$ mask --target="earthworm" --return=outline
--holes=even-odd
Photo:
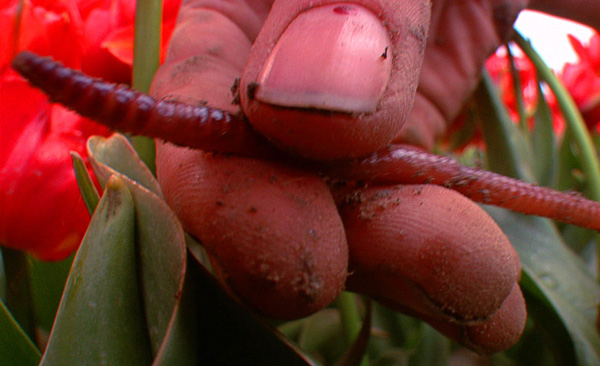
[[[457,191],[473,201],[505,208],[521,213],[541,216],[600,231],[600,202],[585,199],[579,192],[567,193],[528,183],[492,172],[464,166],[448,157],[428,153],[415,147],[406,145],[393,145],[364,158],[338,164],[327,171],[329,175],[350,180],[364,181],[373,184],[430,184],[439,185]]]
[[[24,50],[13,59],[12,66],[34,86],[46,93],[52,102],[63,104],[83,116],[94,120],[112,129],[149,137],[162,139],[181,146],[210,151],[216,150],[227,153],[236,153],[260,157],[271,156],[275,150],[245,122],[243,117],[205,106],[188,104],[170,100],[157,100],[126,85],[119,85],[86,75],[76,70],[68,68],[48,57],[42,57]]]
[[[209,151],[228,153],[237,153],[252,157],[271,158],[280,155],[270,143],[252,129],[243,116],[235,115],[205,106],[194,106],[176,101],[156,100],[145,94],[133,90],[127,86],[114,84],[90,77],[80,72],[68,68],[55,61],[25,51],[18,54],[11,65],[33,85],[48,94],[51,101],[60,103],[82,115],[114,129],[164,140],[179,145]],[[325,174],[349,180],[359,180],[375,184],[436,184],[455,190],[474,201],[506,208],[521,213],[547,217],[583,227],[600,230],[600,203],[585,199],[581,195],[562,192],[524,182],[487,171],[462,166],[452,159],[425,152],[414,147],[395,145],[377,152],[366,158],[349,161],[342,161],[323,169]]]

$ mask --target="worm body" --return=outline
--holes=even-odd
[[[83,116],[90,118],[112,129],[164,140],[182,146],[205,150],[256,156],[270,156],[274,150],[261,136],[255,133],[243,118],[223,111],[205,106],[196,106],[174,101],[157,100],[143,93],[136,91],[125,85],[119,85],[88,76],[82,73],[63,66],[50,58],[41,57],[25,50],[15,57],[11,65],[34,86],[48,94],[52,102],[60,103]]]
[[[82,115],[114,129],[164,140],[182,146],[209,151],[240,154],[252,157],[273,158],[281,154],[268,142],[254,131],[244,118],[205,106],[193,106],[180,102],[157,100],[123,85],[118,85],[93,78],[65,67],[58,62],[24,51],[13,60],[13,67],[34,85],[49,95],[51,101],[60,103]],[[326,175],[351,180],[359,180],[375,184],[432,184],[444,186],[454,190],[477,202],[498,206],[522,213],[547,217],[583,227],[600,230],[600,203],[588,200],[577,194],[570,194],[526,183],[490,172],[462,166],[452,159],[432,154],[407,146],[396,145],[382,150],[366,158],[339,162],[333,167],[322,169]]]
[[[586,199],[578,193],[566,193],[535,185],[487,171],[463,166],[450,158],[428,153],[411,146],[395,145],[378,152],[367,158],[349,162],[344,166],[338,166],[329,172],[332,175],[342,177],[346,179],[364,181],[373,184],[431,184],[443,186],[452,189],[477,202],[502,207],[521,213],[547,217],[560,221],[600,231],[600,203]]]

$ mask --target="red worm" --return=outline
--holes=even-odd
[[[50,59],[41,57],[29,52],[22,52],[13,60],[13,67],[33,84],[49,95],[51,101],[60,103],[84,116],[95,120],[113,129],[164,140],[183,146],[205,150],[248,155],[254,157],[276,157],[281,155],[263,138],[252,129],[244,118],[204,106],[194,106],[172,101],[159,101],[127,87],[95,79],[65,67]],[[522,213],[542,216],[600,231],[600,203],[588,200],[579,195],[561,192],[527,183],[490,172],[462,166],[452,159],[428,153],[413,147],[396,145],[380,151],[366,158],[344,162],[337,162],[335,166],[325,169],[325,174],[350,180],[358,180],[378,184],[432,184],[441,185],[457,191],[474,201],[506,208]]]
[[[272,155],[275,150],[259,134],[255,133],[242,117],[205,106],[195,106],[175,101],[157,100],[143,93],[136,91],[125,85],[119,85],[90,77],[78,71],[65,67],[51,58],[41,57],[25,50],[17,55],[11,65],[34,86],[48,94],[51,101],[62,104],[83,116],[93,119],[109,128],[147,137],[162,139],[178,145],[210,151],[217,150],[222,152],[264,157]]]
[[[345,179],[361,181],[377,184],[433,184],[443,186],[456,191],[476,202],[502,207],[521,213],[547,217],[560,221],[600,231],[600,202],[588,200],[578,193],[566,193],[528,183],[491,172],[463,166],[451,158],[432,154],[411,146],[393,145],[374,154],[369,157],[339,164],[328,170],[327,174]]]

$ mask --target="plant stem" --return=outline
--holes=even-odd
[[[132,84],[133,88],[145,93],[149,92],[153,77],[160,63],[161,28],[162,24],[162,0],[138,0],[136,5],[134,43],[134,54],[132,76]],[[155,146],[153,140],[143,137],[133,137],[132,142],[138,153],[142,159],[151,170],[152,172],[156,172],[155,163]]]
[[[348,347],[352,346],[360,332],[361,328],[361,321],[355,294],[349,292],[343,291],[337,299],[335,304],[340,313],[343,328],[346,339],[346,343]],[[365,366],[369,364],[366,354],[362,359],[360,365]]]
[[[161,30],[162,10],[162,0],[137,0],[135,16],[134,53],[132,76],[132,84],[133,88],[146,93],[150,90],[151,83],[154,75],[159,65],[160,59]]]

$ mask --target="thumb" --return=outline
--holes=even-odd
[[[288,151],[310,159],[329,160],[367,155],[387,145],[398,133],[411,109],[417,85],[429,23],[430,0],[408,0],[404,1],[364,0],[353,2],[301,0],[297,1],[276,1],[252,48],[240,85],[240,97],[244,111],[253,127],[278,146]]]

